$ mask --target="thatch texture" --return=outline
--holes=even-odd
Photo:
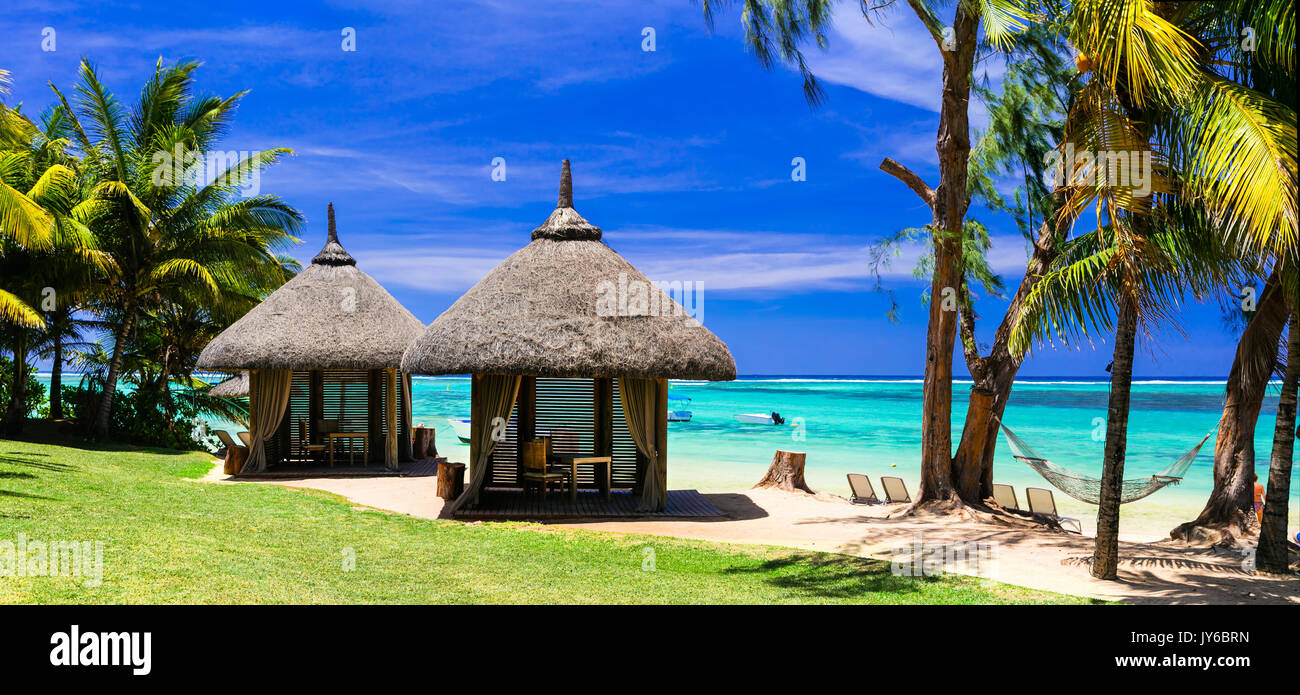
[[[240,373],[222,381],[212,386],[208,393],[212,396],[227,398],[249,397],[249,377],[248,372],[240,372]]]
[[[423,332],[425,326],[371,277],[355,267],[355,261],[337,241],[331,204],[329,237],[326,245],[310,265],[215,338],[201,353],[197,362],[198,369],[229,371],[252,369],[370,369],[398,367],[404,350]]]
[[[564,162],[559,206],[546,222],[533,233],[533,242],[506,259],[452,305],[408,349],[402,363],[403,371],[428,374],[490,373],[566,377],[623,377],[728,380],[736,378],[735,362],[727,348],[714,334],[687,316],[683,308],[600,240],[601,232],[572,208],[568,160]],[[611,311],[610,297],[633,297],[626,310]],[[634,316],[639,291],[651,310]]]

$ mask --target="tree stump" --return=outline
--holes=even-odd
[[[790,492],[800,491],[810,494],[816,494],[805,482],[804,474],[806,458],[806,453],[777,450],[766,474],[754,488],[774,488]]]
[[[412,457],[417,460],[422,460],[431,456],[436,457],[436,449],[433,445],[434,429],[422,426],[418,426],[413,429],[413,444]],[[430,449],[434,451],[430,455]]]
[[[437,465],[437,495],[444,500],[449,500],[457,498],[463,492],[465,464],[461,463],[443,461]]]
[[[242,469],[246,461],[249,453],[247,447],[229,447],[224,462],[223,473],[230,475],[237,475]]]

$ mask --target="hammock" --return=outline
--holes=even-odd
[[[1101,480],[1079,474],[1056,464],[1040,456],[1003,424],[999,423],[1014,457],[1029,465],[1053,486],[1077,500],[1091,504],[1099,504],[1100,498]],[[1199,443],[1169,466],[1155,475],[1144,478],[1123,480],[1121,484],[1120,504],[1129,503],[1146,497],[1168,485],[1178,483],[1207,440],[1215,433],[1212,429]]]

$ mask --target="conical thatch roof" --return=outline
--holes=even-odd
[[[246,371],[230,377],[214,385],[209,391],[209,395],[217,397],[230,398],[249,397],[249,375]]]
[[[228,371],[251,369],[373,369],[398,367],[404,350],[421,334],[425,326],[371,277],[354,266],[356,262],[338,242],[332,203],[329,207],[329,229],[327,243],[310,265],[215,338],[201,353],[196,365],[201,369]]]
[[[532,232],[532,242],[503,261],[435,320],[407,351],[401,366],[405,371],[428,374],[496,373],[566,377],[626,377],[725,380],[736,378],[735,362],[726,346],[714,334],[687,316],[681,306],[600,240],[602,232],[573,210],[569,161],[563,161],[559,205],[545,223]]]

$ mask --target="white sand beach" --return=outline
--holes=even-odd
[[[726,518],[598,520],[556,523],[564,527],[611,532],[675,537],[729,543],[770,545],[896,560],[895,549],[912,547],[918,541],[927,545],[988,544],[990,561],[977,573],[1000,582],[1112,601],[1178,604],[1238,603],[1300,603],[1300,578],[1281,579],[1253,573],[1243,568],[1243,555],[1236,551],[1190,548],[1176,541],[1142,542],[1127,540],[1122,543],[1118,582],[1092,579],[1084,563],[1093,550],[1088,524],[1084,536],[1016,523],[991,523],[932,516],[889,519],[902,505],[854,505],[838,495],[789,493],[768,489],[707,494],[709,501],[728,514]],[[429,519],[441,517],[443,501],[436,496],[436,477],[311,478],[268,480],[252,484],[273,484],[320,490],[340,495],[358,505]],[[217,464],[205,482],[229,481]]]

